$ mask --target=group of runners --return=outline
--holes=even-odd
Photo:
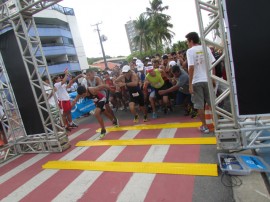
[[[183,100],[185,110],[184,115],[190,115],[194,117],[194,113],[197,113],[202,123],[200,130],[204,133],[210,132],[206,125],[204,115],[204,107],[206,102],[210,106],[210,101],[208,85],[208,79],[206,73],[206,66],[204,54],[202,47],[200,43],[198,33],[192,32],[186,35],[189,50],[185,51],[174,52],[166,54],[161,57],[157,54],[152,57],[147,57],[141,60],[134,57],[131,62],[120,67],[117,66],[112,70],[104,72],[102,77],[97,75],[94,71],[90,69],[86,70],[86,74],[81,74],[70,80],[69,84],[65,84],[69,73],[66,70],[64,79],[57,77],[53,79],[56,92],[60,107],[63,111],[63,119],[67,130],[75,126],[71,119],[70,111],[79,99],[91,99],[95,102],[96,108],[94,114],[101,127],[101,132],[100,136],[103,138],[106,132],[104,121],[101,115],[102,113],[111,121],[114,126],[119,126],[119,123],[111,107],[121,109],[127,109],[127,98],[130,111],[134,117],[134,123],[139,123],[139,111],[142,113],[143,121],[148,121],[148,113],[151,109],[152,119],[158,118],[158,111],[161,110],[166,114],[173,110],[173,106],[179,97]],[[77,96],[71,103],[66,89],[76,80],[81,80],[77,89]],[[207,53],[211,64],[215,59],[209,48]],[[137,110],[136,104],[139,106]]]

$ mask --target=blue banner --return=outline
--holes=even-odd
[[[89,99],[84,99],[82,98],[78,100],[76,104],[72,109],[71,111],[72,117],[72,119],[76,119],[88,113],[96,108],[94,103],[93,100]],[[71,102],[76,98],[77,94],[77,92],[74,92],[69,94],[71,101]]]

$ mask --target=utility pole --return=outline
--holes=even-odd
[[[102,39],[100,35],[100,31],[98,26],[100,26],[98,25],[102,23],[97,23],[93,25],[90,26],[96,26],[96,29],[95,29],[98,33],[99,38],[102,51],[104,62],[105,66],[105,70],[108,70],[109,69],[107,63],[105,53],[103,46]]]

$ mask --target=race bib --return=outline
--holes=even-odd
[[[159,82],[155,84],[155,88],[160,88],[161,87],[161,83]]]
[[[136,93],[132,93],[133,98],[134,97],[138,97],[139,95],[139,93],[137,91]]]

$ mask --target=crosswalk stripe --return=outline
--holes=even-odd
[[[203,124],[200,122],[188,122],[184,123],[175,123],[157,124],[153,124],[149,125],[145,124],[141,125],[125,126],[115,127],[106,127],[106,130],[109,132],[114,131],[131,130],[143,130],[158,129],[162,129],[179,128],[195,128],[200,126]],[[100,132],[101,130],[101,128],[100,128],[95,132]]]
[[[124,172],[148,173],[169,174],[175,174],[194,175],[198,175],[217,176],[217,164],[191,163],[153,163],[149,162],[145,163],[141,162],[125,162],[91,161],[50,161],[42,166],[44,169],[75,170],[82,170],[101,171]]]
[[[144,201],[145,197],[146,196],[151,185],[156,175],[154,174],[134,173],[125,187],[119,195],[117,201],[119,202],[123,202],[127,201],[131,202]],[[169,145],[159,146],[160,145],[156,146],[151,146],[149,150],[145,156],[142,162],[162,162],[166,155],[168,151],[169,147]],[[163,129],[157,138],[173,138],[176,132],[176,129]]]
[[[81,141],[76,144],[76,146],[84,147],[87,146],[121,146],[140,145],[174,145],[201,144],[216,144],[216,138],[214,137],[204,137],[202,138],[167,138],[147,139],[138,139],[118,140],[109,140],[89,141]]]
[[[12,169],[8,172],[5,174],[1,176],[0,180],[0,184],[3,183],[13,177],[17,174],[31,166],[42,159],[49,155],[50,154],[37,154],[32,158],[28,160],[22,164]],[[81,129],[70,136],[69,139],[72,140],[74,139],[88,130],[90,129]]]
[[[101,171],[84,171],[71,183],[60,193],[53,200],[53,202],[72,201],[76,201],[80,199],[85,192],[95,181],[102,173]],[[121,146],[119,147],[112,147],[110,148],[97,159],[97,161],[112,161],[122,152],[125,147],[126,146]],[[128,131],[120,138],[123,139],[134,138],[140,131]],[[74,190],[76,190],[75,194]]]
[[[53,170],[43,170],[38,174],[21,186],[4,198],[3,198],[1,202],[18,201],[19,201],[35,189],[41,184],[58,172],[59,171]],[[86,150],[88,148],[79,148],[79,147],[74,149],[60,159],[63,160],[72,160],[78,156]],[[99,137],[99,134],[96,134],[89,139],[89,140],[96,139]],[[79,130],[81,131],[76,131],[81,134],[86,131],[84,130]],[[36,155],[38,156],[42,155],[40,154]],[[47,155],[49,154],[44,154]]]

